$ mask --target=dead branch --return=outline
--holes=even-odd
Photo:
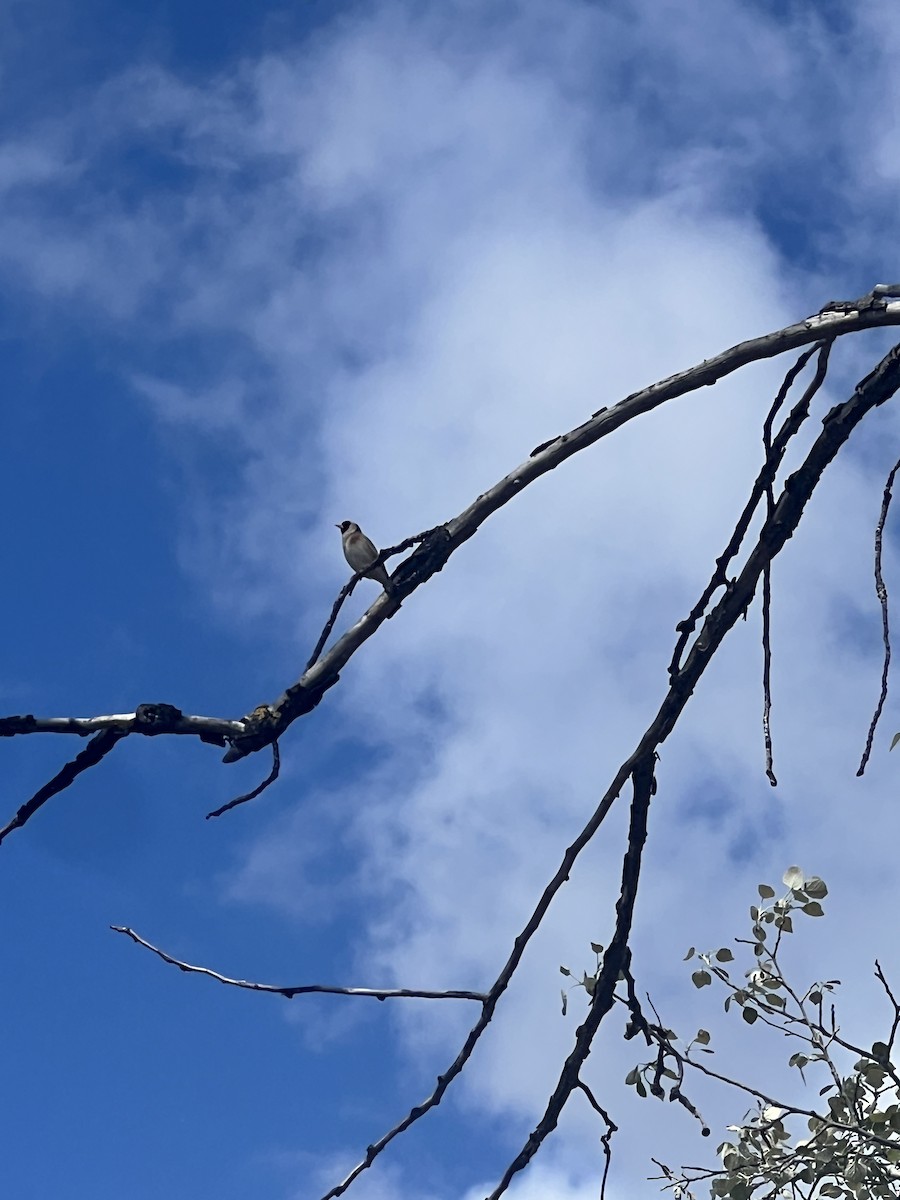
[[[604,1200],[608,1176],[611,1165],[611,1140],[614,1133],[618,1131],[618,1127],[613,1121],[604,1107],[597,1101],[588,1085],[579,1079],[577,1085],[580,1090],[584,1093],[589,1103],[605,1123],[606,1129],[600,1139],[604,1154],[604,1168],[601,1181],[600,1194],[600,1200]]]
[[[655,751],[646,751],[632,773],[633,795],[627,848],[623,864],[621,889],[616,908],[617,916],[614,935],[606,950],[585,1020],[576,1032],[574,1048],[564,1063],[559,1081],[547,1104],[545,1112],[516,1158],[508,1166],[500,1182],[487,1200],[497,1200],[508,1188],[515,1174],[524,1168],[557,1125],[560,1114],[573,1090],[579,1085],[579,1073],[590,1052],[593,1039],[603,1019],[613,1006],[613,994],[621,973],[629,968],[631,953],[628,945],[639,881],[642,852],[646,839],[650,801],[655,790],[654,767]]]
[[[395,546],[382,550],[366,572],[356,572],[341,590],[305,668],[307,673],[317,661],[332,631],[342,605],[352,592],[359,581],[372,570],[382,565],[390,558],[404,552],[408,549],[423,542],[439,530],[432,529],[408,538]]]
[[[52,797],[65,789],[82,773],[98,763],[111,752],[123,735],[114,729],[106,729],[96,735],[80,753],[63,767],[51,780],[40,788],[31,799],[21,806],[11,820],[0,831],[0,843],[15,829],[23,825]]]
[[[684,650],[699,620],[707,610],[710,601],[717,588],[727,585],[727,569],[739,551],[761,499],[770,492],[789,443],[808,416],[811,402],[825,378],[831,343],[824,342],[806,351],[788,371],[764,424],[764,439],[772,421],[797,376],[813,354],[818,350],[819,360],[813,379],[769,446],[764,463],[754,483],[749,497],[723,553],[716,561],[715,568],[706,587],[686,619],[678,623],[676,630],[679,634],[669,668],[670,678],[675,678]],[[767,515],[771,516],[771,506],[767,506]]]
[[[623,763],[590,819],[565,853],[557,871],[544,890],[530,918],[514,942],[512,953],[489,991],[480,1017],[468,1034],[458,1056],[438,1079],[433,1092],[367,1149],[366,1155],[339,1184],[326,1193],[321,1200],[336,1200],[393,1140],[439,1103],[452,1081],[465,1066],[518,966],[525,949],[558,891],[567,880],[579,855],[596,833],[628,779],[647,771],[652,781],[652,761],[659,746],[669,736],[701,677],[727,633],[749,607],[765,565],[779,554],[798,526],[805,507],[826,468],[866,414],[890,398],[900,385],[900,347],[894,347],[868,376],[862,380],[848,400],[832,408],[823,420],[823,428],[801,466],[785,482],[784,487],[738,577],[710,612],[683,665],[678,667],[658,712],[630,757]],[[619,947],[615,955],[624,959],[618,969],[628,965]],[[603,997],[599,979],[594,994]],[[553,1118],[549,1104],[545,1119]],[[623,908],[619,918],[625,919],[628,910]],[[573,1053],[584,1050],[580,1042]],[[633,902],[630,892],[623,894]]]
[[[857,773],[858,777],[863,775],[870,756],[876,729],[887,697],[889,670],[891,658],[888,600],[888,595],[882,572],[882,547],[883,533],[892,497],[892,490],[895,478],[900,466],[900,459],[890,471],[884,488],[881,509],[875,533],[874,570],[877,597],[881,608],[884,656],[879,698],[868,731],[865,746]]]
[[[255,799],[273,783],[277,780],[280,772],[280,752],[278,742],[276,739],[272,744],[273,756],[273,763],[270,773],[263,782],[249,792],[238,796],[217,809],[207,813],[206,819],[215,818],[239,805]]]
[[[145,940],[128,927],[111,925],[110,930],[128,936],[132,941],[150,951],[167,963],[176,967],[183,972],[203,975],[223,984],[252,991],[280,995],[288,999],[307,994],[330,994],[372,998],[380,1000],[403,998],[436,999],[460,999],[484,1002],[487,997],[482,993],[466,990],[388,989],[375,989],[314,984],[279,986],[230,978],[208,968],[194,965],[175,958]]]

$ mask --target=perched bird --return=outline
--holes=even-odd
[[[342,521],[337,527],[341,531],[343,550],[346,560],[354,571],[363,573],[381,584],[386,592],[390,594],[392,590],[391,581],[384,564],[380,564],[373,570],[366,570],[377,558],[379,552],[370,539],[364,534],[356,523],[349,521]]]

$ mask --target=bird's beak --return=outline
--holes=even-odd
[[[335,526],[335,527],[340,529],[340,523],[336,523]]]

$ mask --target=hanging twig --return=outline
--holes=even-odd
[[[771,568],[770,563],[764,570],[762,584],[762,638],[763,660],[763,726],[766,776],[773,787],[778,786],[773,766],[773,745],[771,731],[771,713],[772,703],[771,680]],[[813,379],[801,398],[800,405],[802,411],[808,413],[811,402],[826,377],[832,342],[828,341],[819,348],[819,358]],[[789,374],[764,423],[762,436],[765,462],[769,462],[773,449],[772,430],[775,418],[793,381]],[[767,479],[765,492],[767,519],[771,517],[775,505],[774,476]],[[794,428],[790,416],[779,432],[786,432]]]
[[[787,373],[766,419],[766,423],[769,427],[795,379],[814,353],[820,353],[816,372],[809,386],[782,425],[772,442],[764,463],[753,485],[750,495],[726,547],[716,564],[709,581],[687,618],[678,623],[676,630],[679,634],[669,668],[670,679],[674,677],[678,670],[690,637],[705,612],[713,595],[719,587],[727,585],[727,568],[739,551],[761,499],[772,486],[789,443],[809,414],[810,404],[825,377],[831,342],[824,342],[812,347],[801,355]]]
[[[237,806],[256,798],[278,778],[280,770],[280,753],[278,741],[272,741],[273,763],[270,773],[263,782],[251,791],[231,800],[221,807],[206,814],[206,819],[216,818]]]
[[[765,773],[772,787],[777,786],[777,780],[773,768],[773,749],[770,720],[771,708],[771,634],[770,619],[771,597],[771,569],[768,565],[764,570],[762,582],[762,638],[763,660],[763,691],[764,695],[763,716],[763,727],[765,754]]]
[[[857,773],[858,777],[863,775],[872,749],[875,732],[887,698],[889,671],[891,656],[889,625],[888,594],[882,573],[882,549],[883,533],[892,497],[892,490],[895,478],[900,466],[899,459],[890,472],[885,485],[880,514],[875,533],[874,570],[877,596],[881,607],[884,656],[879,698],[870,724],[863,753]]]
[[[589,1103],[605,1123],[606,1129],[600,1140],[604,1153],[604,1168],[601,1181],[600,1194],[600,1200],[604,1200],[608,1175],[611,1165],[611,1140],[614,1133],[618,1131],[618,1127],[612,1120],[605,1108],[597,1101],[588,1085],[579,1079],[577,1085],[587,1098]]]

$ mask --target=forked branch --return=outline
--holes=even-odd
[[[629,927],[638,880],[629,873],[629,864],[639,865],[640,857],[637,845],[653,780],[653,764],[658,747],[669,736],[707,666],[727,634],[747,610],[766,566],[778,555],[797,528],[806,505],[825,470],[866,414],[889,399],[900,386],[900,347],[895,347],[859,385],[849,399],[831,409],[823,420],[823,428],[799,469],[789,476],[742,569],[707,616],[683,664],[678,666],[659,710],[634,751],[621,767],[589,820],[564,855],[559,868],[545,888],[529,920],[513,944],[512,953],[487,994],[483,1009],[452,1065],[439,1077],[432,1093],[368,1148],[365,1156],[340,1183],[326,1193],[322,1200],[331,1200],[343,1194],[397,1136],[440,1103],[448,1087],[465,1066],[511,980],[528,945],[558,891],[567,880],[581,852],[596,833],[627,781],[633,778],[635,789],[628,851],[623,869],[623,885],[617,909],[617,929]],[[539,1125],[510,1167],[498,1195],[554,1126],[561,1106],[578,1082],[564,1072]],[[590,1040],[608,1010],[600,984],[598,1006],[576,1035],[576,1047],[568,1063],[581,1063],[590,1047]],[[628,934],[623,932],[603,960],[622,969],[629,965],[621,947]]]
[[[320,657],[345,594],[349,594],[353,581],[341,593],[304,673],[273,704],[261,704],[244,717],[233,719],[188,715],[169,703],[141,704],[135,712],[85,718],[63,717],[39,718],[29,714],[0,717],[0,737],[39,733],[64,733],[86,736],[110,729],[118,738],[132,734],[193,736],[227,749],[223,761],[232,762],[275,742],[293,722],[316,708],[355,652],[398,610],[403,600],[443,568],[451,554],[475,534],[485,520],[537,479],[622,426],[674,398],[711,385],[750,362],[769,358],[803,346],[820,345],[859,330],[900,324],[900,285],[877,285],[870,294],[855,301],[830,303],[819,313],[799,323],[737,345],[711,359],[626,397],[610,408],[600,408],[581,425],[536,447],[528,458],[453,519],[394,548],[398,552],[418,542],[417,549],[394,571],[392,595],[381,594],[365,614]],[[7,827],[5,833],[24,824],[31,812],[26,804]],[[684,631],[671,668],[673,676],[693,626]]]

